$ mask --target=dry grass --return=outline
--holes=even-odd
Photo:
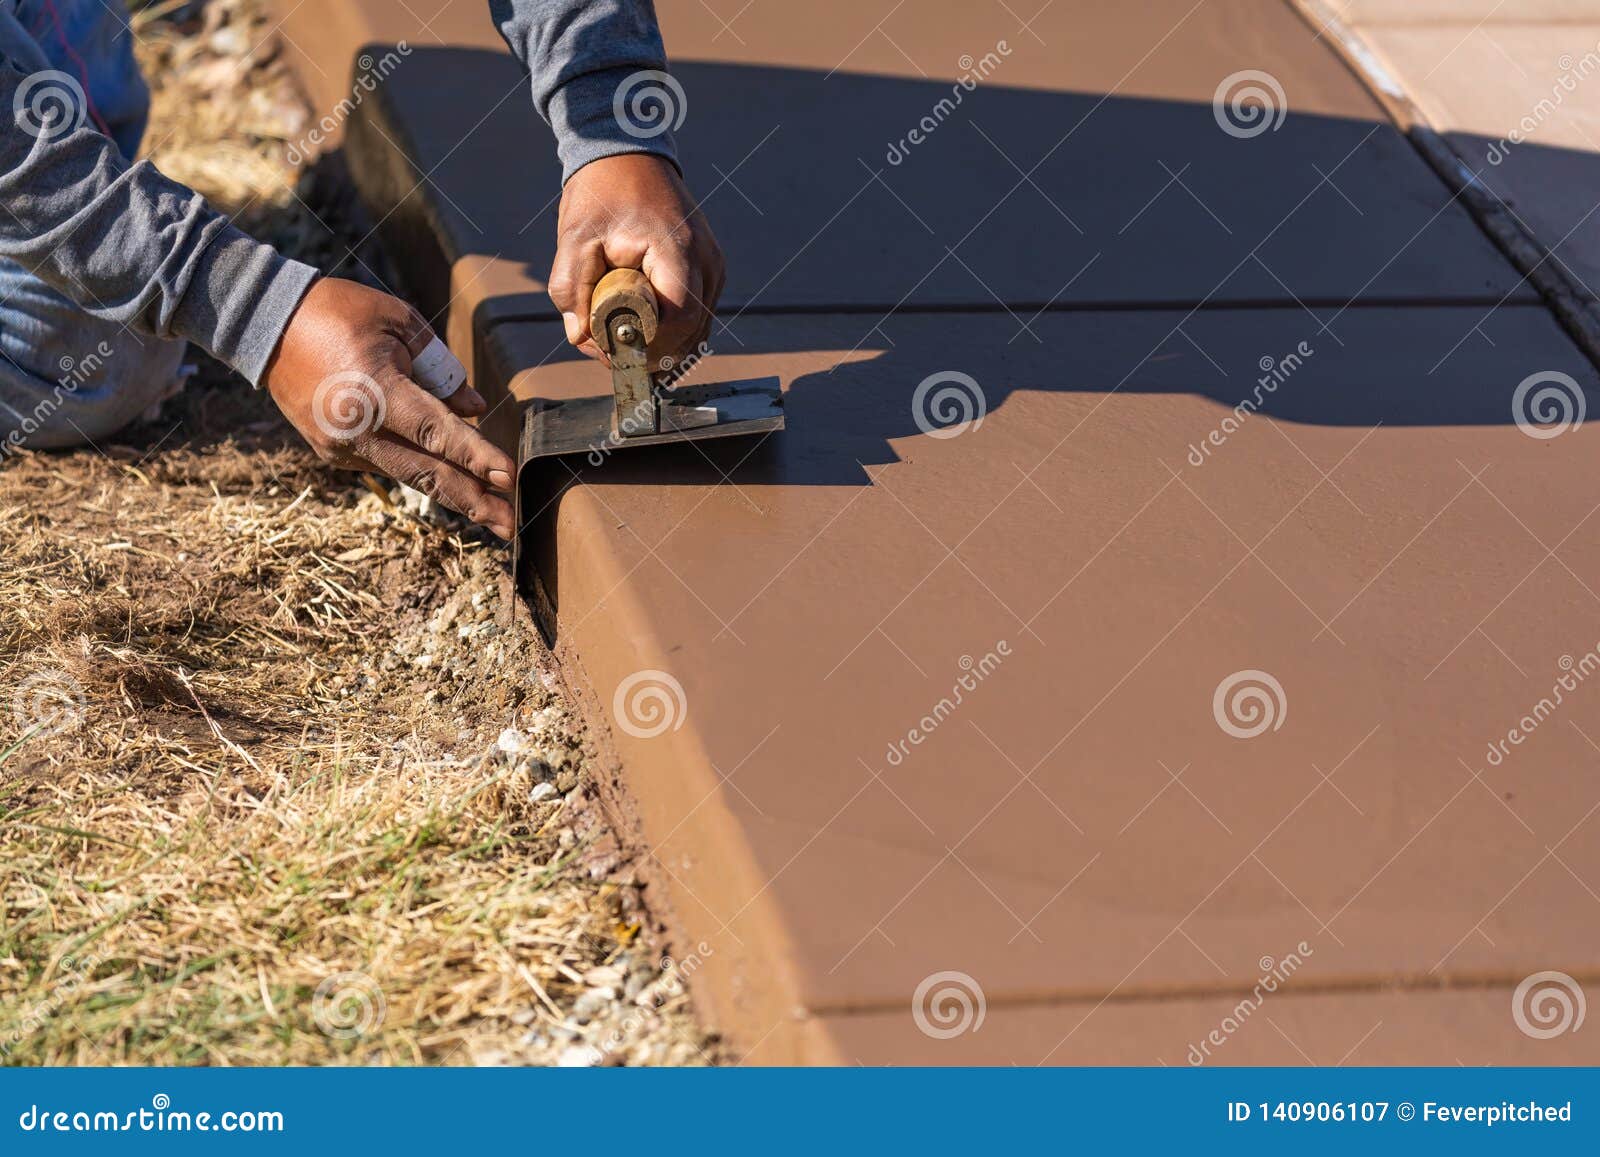
[[[209,373],[156,424],[127,431],[120,445],[63,454],[19,454],[0,468],[0,1061],[29,1064],[699,1062],[706,1046],[674,978],[662,975],[638,935],[635,900],[589,796],[580,741],[549,656],[515,615],[499,549],[471,533],[421,525],[299,448],[263,396]],[[168,68],[151,137],[164,167],[180,138],[189,161],[170,170],[207,188],[209,132],[244,140],[262,156],[245,189],[220,189],[222,201],[257,206],[257,228],[305,223],[288,189],[267,178],[273,137],[243,132],[233,110],[168,133],[181,110],[207,104],[182,98],[186,69]],[[143,25],[145,51],[170,64],[186,45],[253,15],[257,0],[233,0],[202,23]],[[187,69],[227,57],[190,51]],[[248,168],[222,162],[227,181]]]
[[[239,217],[244,227],[266,223],[279,234],[296,208],[293,194],[299,175],[284,147],[300,138],[311,119],[271,30],[275,27],[261,0],[216,0],[199,6],[191,0],[162,0],[145,6],[132,17],[141,66],[152,88],[152,115],[143,151],[165,174],[205,193],[212,203]]]

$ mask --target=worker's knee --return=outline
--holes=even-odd
[[[154,405],[178,392],[185,342],[163,341],[106,325],[104,333],[85,339],[81,332],[75,336],[72,353],[62,341],[45,341],[18,358],[8,341],[0,351],[0,456],[25,446],[34,449],[54,449],[93,443],[122,429]]]

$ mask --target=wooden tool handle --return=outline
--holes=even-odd
[[[658,308],[656,296],[646,276],[639,270],[618,267],[607,273],[596,286],[591,303],[591,332],[596,343],[608,355],[613,352],[609,328],[610,319],[619,311],[629,311],[635,315],[646,344],[654,340],[658,326]]]

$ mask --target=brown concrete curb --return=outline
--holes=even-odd
[[[746,922],[754,919],[765,925],[769,914],[775,915],[787,959],[801,962],[801,985],[795,1003],[820,1017],[805,1026],[825,1034],[819,1039],[848,1042],[848,1059],[948,1062],[992,1057],[991,1048],[1015,1048],[1008,1059],[1103,1060],[1110,1056],[1152,1060],[1150,1035],[1120,1045],[1108,1041],[1098,1023],[1103,1011],[1153,1001],[1190,1010],[1183,1014],[1202,1019],[1203,1010],[1220,1006],[1224,993],[1237,998],[1250,984],[1235,974],[1224,982],[1204,982],[1204,967],[1175,958],[1169,945],[1152,960],[1148,974],[1123,977],[1117,954],[1104,945],[1147,943],[1165,930],[1171,919],[1147,924],[1132,911],[1140,905],[1103,897],[1110,908],[1095,914],[1077,913],[1064,925],[1052,925],[1050,943],[1084,943],[1083,937],[1098,936],[1105,943],[1090,949],[1086,945],[1074,953],[1073,974],[1052,973],[1017,948],[1007,948],[1008,929],[984,919],[983,888],[965,884],[962,872],[947,873],[930,889],[939,901],[920,893],[911,906],[896,904],[897,892],[912,887],[925,872],[938,869],[933,850],[904,847],[916,834],[890,798],[848,824],[849,830],[827,830],[831,802],[822,806],[820,815],[790,815],[798,805],[791,800],[779,811],[773,796],[785,797],[787,782],[806,768],[815,790],[827,800],[850,799],[848,751],[865,749],[859,738],[843,737],[832,745],[824,737],[799,739],[789,733],[792,717],[782,721],[786,731],[740,770],[746,748],[760,740],[744,722],[774,719],[762,703],[802,701],[811,685],[804,677],[775,679],[768,697],[743,686],[759,671],[773,670],[774,656],[785,655],[792,666],[808,661],[806,650],[792,641],[803,634],[813,645],[832,635],[839,652],[846,650],[851,634],[833,635],[829,617],[850,613],[828,610],[826,564],[805,559],[804,575],[785,576],[772,590],[772,605],[747,615],[735,624],[744,646],[725,640],[720,647],[707,642],[716,624],[699,611],[669,612],[670,593],[686,583],[713,604],[738,609],[719,593],[731,574],[748,565],[758,574],[783,562],[786,540],[797,547],[836,514],[848,511],[849,519],[840,518],[829,537],[844,536],[832,549],[847,552],[857,549],[863,523],[884,539],[871,557],[905,550],[911,566],[931,561],[916,549],[916,538],[888,533],[896,527],[872,511],[897,510],[896,501],[868,490],[858,507],[851,503],[849,488],[773,487],[784,476],[754,465],[734,475],[734,482],[764,507],[770,505],[802,519],[797,527],[774,524],[774,541],[758,520],[738,514],[733,489],[716,485],[716,474],[678,462],[673,469],[676,485],[650,486],[651,468],[636,459],[632,466],[612,461],[596,471],[585,470],[587,485],[570,490],[553,506],[553,523],[539,537],[562,547],[541,560],[559,594],[559,619],[564,643],[583,656],[591,685],[601,689],[621,686],[638,669],[666,670],[682,677],[690,704],[686,731],[695,730],[695,746],[683,747],[664,735],[653,740],[622,735],[613,732],[619,755],[633,771],[632,784],[640,798],[644,830],[661,860],[683,878],[672,881],[690,934],[720,942],[719,925],[726,922],[743,941],[771,936],[771,931],[746,935]],[[1487,858],[1455,897],[1433,892],[1428,903],[1442,905],[1439,914],[1388,889],[1370,914],[1375,921],[1362,936],[1363,948],[1356,952],[1352,930],[1342,930],[1353,955],[1327,959],[1333,968],[1304,980],[1305,999],[1333,1009],[1340,994],[1353,1003],[1346,1007],[1346,1018],[1374,994],[1485,987],[1493,993],[1450,1007],[1475,1010],[1479,1017],[1509,1001],[1509,991],[1527,973],[1527,961],[1545,954],[1562,960],[1575,977],[1593,975],[1582,936],[1562,942],[1528,939],[1533,929],[1495,941],[1508,944],[1498,966],[1488,967],[1488,958],[1466,968],[1439,968],[1437,960],[1416,954],[1419,944],[1454,939],[1447,929],[1457,918],[1444,910],[1477,905],[1488,909],[1503,897],[1507,880],[1515,880],[1506,863],[1491,869],[1487,860],[1498,860],[1510,850],[1490,845],[1473,854]],[[1513,505],[1522,506],[1543,484],[1536,479],[1547,470],[1558,468],[1515,430],[1500,431],[1478,426],[1495,407],[1492,383],[1519,363],[1504,355],[1471,371],[1458,370],[1441,379],[1440,387],[1482,398],[1489,409],[1455,416],[1466,425],[1447,437],[1450,446],[1433,446],[1425,430],[1383,435],[1388,449],[1377,448],[1358,473],[1340,479],[1366,510],[1370,497],[1386,489],[1434,492],[1444,480],[1449,462],[1493,454],[1501,468],[1533,488]],[[948,1051],[907,1033],[904,994],[917,985],[918,971],[907,974],[906,947],[880,955],[873,944],[852,946],[853,932],[883,918],[887,910],[898,917],[890,932],[898,945],[922,942],[915,966],[931,974],[938,960],[958,961],[985,980],[991,1015],[1009,1042],[997,1045],[991,1037],[977,1053],[965,1047]],[[800,354],[716,355],[706,372],[714,378],[758,376],[776,370],[790,385],[796,437],[812,436],[793,450],[804,461],[825,451],[831,432],[816,429],[819,411],[802,405],[850,343],[854,320],[848,317],[814,317],[807,320],[807,337],[816,349]],[[1406,311],[1387,318],[1365,310],[1359,317],[1352,313],[1343,338],[1353,345],[1385,350],[1404,364],[1390,365],[1378,379],[1367,383],[1375,399],[1395,396],[1405,383],[1424,379],[1428,360],[1421,349],[1446,346],[1457,327],[1470,327],[1477,311]],[[1541,362],[1552,360],[1589,384],[1594,380],[1540,308],[1507,309],[1484,322],[1494,349],[1539,350]],[[963,343],[969,358],[983,358],[982,328],[994,332],[994,321],[961,317],[898,319],[884,348],[865,354],[836,387],[841,398],[867,389],[871,379],[871,359],[885,357],[884,350],[921,349],[927,343],[915,339],[932,327],[978,326]],[[605,390],[604,374],[569,357],[517,374],[512,383],[519,396],[580,396]],[[1476,659],[1410,712],[1422,720],[1448,715],[1464,720],[1486,712],[1473,704],[1496,682],[1491,669]],[[1134,443],[1120,441],[1131,429],[1153,436],[1146,422],[1189,424],[1178,412],[1189,404],[1176,397],[1163,400],[1165,417],[1136,406],[1127,415],[1143,413],[1146,417],[1109,428],[1119,431],[1112,444],[1098,451],[1083,445],[1074,456],[1090,456],[1070,473],[1089,479],[1113,470],[1118,458],[1133,453]],[[895,642],[925,663],[947,631],[971,633],[971,615],[957,614],[945,581],[934,604],[943,608],[942,618],[925,610],[913,617],[913,625],[926,617],[934,624],[918,627],[898,622],[892,627]],[[1136,314],[1113,318],[1075,315],[1051,319],[1051,327],[1099,334],[1111,348],[1145,347],[1151,338],[1139,339],[1141,326],[1157,337],[1171,322]],[[938,785],[897,778],[894,786],[919,813],[944,792],[959,791],[955,768],[974,766],[983,744],[964,744],[967,750],[945,750],[936,764],[922,764],[921,776],[937,773]],[[535,365],[560,341],[553,325],[503,325],[490,338],[506,365]],[[1127,748],[1130,764],[1138,761],[1132,750],[1141,742],[1131,734],[1137,722],[1137,702],[1175,701],[1184,697],[1170,686],[1144,688],[1134,699],[1132,716],[1124,715],[1094,744],[1088,763],[1117,758],[1113,753]],[[904,460],[888,466],[887,489],[917,503],[921,518],[938,519],[908,491],[949,452],[911,442],[899,451]],[[794,1056],[790,1049],[800,1022],[789,1028],[780,1019],[746,1020],[749,1006],[728,1023],[736,1041],[747,1049],[756,1040],[765,1040],[759,1059]],[[1219,923],[1197,921],[1189,925],[1201,944],[1259,943],[1287,936],[1287,929],[1274,932],[1242,913],[1219,916]],[[1248,599],[1231,613],[1245,616],[1235,627],[1208,622],[1193,653],[1205,655],[1230,645],[1225,641],[1234,630],[1248,631],[1256,646],[1279,629],[1292,632],[1288,623],[1275,627],[1258,621],[1266,610]],[[1244,335],[1283,325],[1270,314],[1207,318],[1192,330],[1195,341],[1210,350],[1237,348],[1225,333]],[[999,700],[1021,698],[993,734],[1008,734],[1029,724],[1025,711],[1027,688],[1064,678],[1049,662],[1007,679],[1007,686],[995,689]],[[1376,766],[1366,768],[1367,790],[1398,790],[1405,780],[1419,783],[1424,747],[1388,753]],[[852,679],[872,688],[873,700],[894,698],[894,648],[875,647],[851,663]],[[988,878],[984,886],[1000,890],[1008,903],[1021,912],[1048,907],[1057,888],[1023,886],[1021,864],[1012,864],[1003,876]],[[1446,557],[1496,554],[1498,533],[1475,512],[1451,533],[1468,533],[1471,545],[1460,541],[1423,565],[1430,572]],[[870,736],[877,716],[871,709],[848,713],[846,688],[815,702],[812,713],[830,721],[830,727]],[[1319,690],[1311,694],[1318,702],[1355,677],[1373,679],[1385,661],[1377,657],[1384,647],[1348,666],[1325,653],[1319,663],[1334,663]],[[1319,431],[1296,423],[1292,438],[1328,461],[1340,457],[1334,446],[1350,447],[1357,432]],[[1090,553],[1133,507],[1107,513],[1105,522],[1077,543],[1064,545],[1068,573],[1078,564],[1075,552]],[[737,769],[740,791],[701,796],[709,781],[702,774],[685,790],[686,777],[707,768]],[[1356,569],[1380,569],[1389,549],[1357,541],[1377,528],[1363,530],[1336,554],[1307,563],[1314,570],[1333,563],[1346,548],[1370,555],[1370,566]],[[1017,583],[1027,588],[1027,565],[999,583],[1004,598],[1030,607],[1049,593],[1049,582],[1041,579],[1037,595],[1017,594]],[[735,855],[729,873],[706,872],[705,859],[716,860],[724,847],[758,850],[759,864],[751,874],[746,870],[746,854]],[[1417,1042],[1405,1039],[1372,1044],[1369,1060],[1395,1060],[1419,1055]],[[955,912],[974,922],[970,943],[961,947],[962,936],[935,936],[941,915]],[[1316,393],[1337,385],[1347,389],[1353,380],[1349,372],[1329,362],[1305,388]],[[753,348],[770,348],[782,331],[782,319],[765,319],[744,333]],[[1049,1040],[1035,1053],[1026,1052],[1022,1041],[1035,1039],[1027,1024],[1058,1024],[1057,1040]],[[1021,433],[1008,407],[1028,405],[1024,394],[991,411],[987,422]],[[1146,847],[1146,854],[1156,854],[1155,848],[1181,840],[1196,849],[1204,842],[1181,826]],[[986,472],[969,456],[965,467],[944,467],[946,481],[959,476],[979,485]],[[1404,480],[1387,463],[1438,456],[1437,462]],[[703,826],[683,827],[685,811],[702,798],[715,815]],[[1119,860],[1112,874],[1139,880],[1152,866],[1140,867],[1138,858]],[[1451,799],[1442,764],[1426,775],[1441,804]],[[1454,861],[1481,836],[1450,836],[1454,851],[1436,850]],[[1556,619],[1589,621],[1581,606],[1565,597]],[[1383,533],[1392,534],[1399,525],[1423,526],[1430,512],[1424,505]],[[1185,535],[1183,520],[1164,519],[1153,543],[1165,535]],[[1124,571],[1120,581],[1142,590],[1159,572],[1153,570],[1141,578]],[[1123,1025],[1154,1025],[1142,1011],[1112,1018]],[[1331,1025],[1309,1025],[1306,1031],[1332,1042],[1338,1035]],[[1414,612],[1405,608],[1416,594],[1406,595],[1387,612],[1409,618]],[[1411,644],[1422,651],[1447,651],[1452,640]],[[1171,881],[1145,883],[1149,900],[1171,887]],[[1289,463],[1256,462],[1251,471],[1271,474]],[[1101,501],[1109,500],[1109,491],[1141,488],[1131,478],[1101,492]],[[671,783],[639,777],[672,767]],[[1096,587],[1098,600],[1115,600],[1116,586]],[[1558,795],[1576,789],[1570,778],[1558,789],[1553,781],[1544,786]],[[599,695],[600,717],[614,716],[615,706]],[[920,377],[924,366],[896,369],[895,376]],[[1299,1063],[1289,1046],[1270,1060]],[[1094,1014],[1094,1030],[1078,1034],[1076,1024]],[[1126,611],[1101,607],[1101,614],[1122,622]],[[1012,370],[1013,377],[1035,381],[1038,370]],[[1191,380],[1194,367],[1170,376],[1175,384]],[[1072,420],[1045,421],[1046,429],[1070,429]],[[1047,742],[1050,732],[1022,744],[1036,750]],[[706,517],[694,517],[702,500],[716,506]],[[1042,569],[1048,553],[1033,554],[1026,562]],[[1549,1054],[1517,1053],[1539,1063],[1554,1060]],[[1223,509],[1229,519],[1241,510],[1234,498]],[[1051,773],[1057,790],[1071,767]],[[1481,598],[1464,588],[1456,593],[1470,604]],[[1101,370],[1085,365],[1080,372],[1100,381]],[[1402,919],[1381,914],[1398,905],[1406,912]],[[1064,869],[1037,867],[1047,878],[1052,870],[1070,876],[1070,865]],[[837,957],[861,954],[839,971]],[[981,495],[967,496],[980,509],[989,501]],[[1341,1054],[1357,1042],[1343,1040],[1334,1053]],[[1265,443],[1254,442],[1251,456],[1265,452]],[[1178,718],[1163,719],[1167,729],[1180,726]],[[990,425],[969,438],[990,437]],[[997,369],[982,375],[992,387]],[[1124,816],[1142,801],[1130,798]],[[841,453],[860,453],[848,441]],[[1052,491],[1062,484],[1058,476],[1047,484]],[[1236,1049],[1235,1055],[1270,1055]],[[1225,482],[1201,472],[1202,481]],[[756,896],[758,904],[747,911],[749,897]],[[1396,628],[1394,623],[1380,629],[1380,636]],[[1310,837],[1318,848],[1325,834]],[[872,1042],[872,1033],[883,1031],[883,1039]],[[1070,688],[1057,689],[1074,702]],[[1113,403],[1119,411],[1133,399]],[[1313,865],[1319,852],[1306,850]],[[802,1045],[801,1056],[817,1056]],[[986,856],[1003,854],[992,845]],[[1297,893],[1305,886],[1298,879],[1293,883]],[[1093,692],[1081,704],[1092,707]],[[1320,910],[1322,902],[1313,896],[1311,904]],[[1115,790],[1101,782],[1097,791]]]

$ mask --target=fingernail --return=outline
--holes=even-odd
[[[581,334],[581,327],[579,319],[576,314],[568,312],[562,315],[566,334],[568,341],[575,344],[579,341]]]
[[[509,541],[515,536],[510,526],[498,526],[492,528],[497,535],[503,539]]]
[[[491,470],[488,475],[489,482],[496,487],[502,489],[509,489],[512,484],[511,476],[506,472],[502,470]]]

